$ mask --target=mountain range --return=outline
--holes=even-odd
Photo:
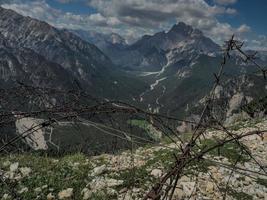
[[[44,22],[17,14],[16,12],[6,9],[0,7],[0,25],[1,51],[3,55],[0,58],[2,64],[0,67],[2,72],[1,79],[6,83],[9,81],[24,80],[28,83],[35,83],[38,78],[36,73],[45,73],[50,76],[50,80],[46,80],[39,76],[39,81],[44,83],[41,85],[51,86],[47,81],[53,81],[54,86],[64,86],[64,89],[70,89],[74,82],[78,82],[82,89],[100,96],[109,98],[116,97],[116,94],[125,94],[125,96],[131,95],[136,92],[133,87],[126,93],[128,85],[124,85],[124,79],[128,79],[132,82],[138,82],[138,80],[132,80],[132,77],[129,77],[113,64],[111,60],[100,50],[94,45],[83,40],[79,37],[69,31],[57,29],[50,25]],[[69,83],[64,84],[65,81]]]
[[[115,33],[107,34],[99,33],[92,31],[58,29],[44,22],[20,15],[15,12],[0,7],[0,78],[1,86],[5,87],[14,84],[18,81],[33,85],[52,87],[63,89],[73,89],[76,82],[84,90],[100,98],[123,100],[155,112],[162,112],[177,116],[186,116],[194,106],[198,104],[209,92],[214,80],[214,74],[217,70],[222,58],[221,47],[198,30],[182,22],[177,23],[169,30],[156,33],[152,35],[145,35],[132,44],[128,44],[124,38]],[[236,83],[241,83],[242,74],[252,71],[253,67],[248,64],[240,64],[237,57],[233,57],[227,64],[225,71],[227,75],[238,77]],[[236,93],[242,93],[240,85],[229,87],[232,92],[228,92],[229,98]],[[263,83],[256,91],[263,91],[262,96],[267,92]],[[253,85],[250,89],[245,90],[244,98],[254,91]],[[266,64],[266,55],[261,51],[261,62]],[[255,84],[255,79],[251,80],[250,85]],[[229,82],[230,78],[225,78],[225,83]]]

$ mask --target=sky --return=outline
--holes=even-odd
[[[245,41],[248,48],[258,50],[267,50],[267,0],[0,0],[1,7],[12,9],[21,14],[45,21],[58,28],[75,29],[92,30],[104,33],[109,33],[114,32],[121,35],[131,42],[136,40],[145,34],[153,34],[160,31],[167,31],[176,23],[181,21],[201,30],[204,34],[220,44],[229,39],[233,33],[240,39]]]

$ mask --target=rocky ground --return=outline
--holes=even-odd
[[[96,157],[87,157],[82,154],[69,155],[61,158],[54,158],[37,155],[12,155],[0,157],[0,174],[8,185],[0,184],[0,198],[5,199],[12,199],[10,192],[16,194],[23,199],[42,199],[46,200],[59,199],[94,199],[98,200],[113,199],[128,200],[141,199],[156,181],[171,167],[174,160],[173,153],[179,153],[179,142],[175,143],[165,141],[157,146],[152,146],[140,147],[132,152],[130,151],[125,151],[115,155],[104,154]],[[191,163],[184,171],[183,175],[179,181],[174,194],[174,199],[225,199],[238,199],[242,200],[251,199],[267,200],[267,177],[264,173],[250,157],[240,150],[238,145],[233,142],[224,146],[219,150],[215,150],[206,155],[203,160]],[[251,154],[267,169],[267,135],[266,133],[262,137],[256,136],[252,136],[242,140]],[[257,129],[267,130],[267,120],[263,120],[252,122],[250,121],[238,123],[229,128],[236,134]],[[214,144],[223,134],[217,131],[210,130],[200,145],[205,147]],[[184,141],[189,138],[190,134],[183,135]],[[231,170],[231,166],[236,165],[237,169],[234,171]]]

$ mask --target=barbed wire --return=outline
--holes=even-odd
[[[245,132],[241,134],[236,134],[229,130],[220,121],[214,114],[220,105],[216,104],[215,90],[219,86],[225,87],[226,84],[221,81],[225,76],[224,69],[231,56],[231,51],[238,51],[244,58],[244,62],[250,62],[258,68],[257,73],[261,72],[264,79],[266,80],[266,69],[259,65],[255,60],[255,55],[248,55],[242,49],[243,43],[236,41],[233,35],[230,40],[225,43],[223,57],[218,71],[214,76],[214,84],[206,99],[203,109],[197,121],[182,119],[158,113],[154,113],[137,107],[131,104],[115,100],[104,100],[93,97],[80,89],[67,91],[51,88],[45,88],[29,86],[18,81],[18,86],[0,90],[0,128],[14,125],[15,122],[25,118],[29,118],[44,119],[40,122],[30,127],[25,127],[23,132],[8,138],[0,143],[0,153],[25,152],[20,143],[38,131],[50,127],[63,123],[67,123],[77,128],[78,133],[80,124],[85,124],[99,131],[107,136],[116,138],[126,142],[131,152],[131,165],[135,166],[134,150],[136,147],[150,144],[160,146],[174,151],[173,160],[173,167],[164,175],[160,179],[143,198],[156,200],[167,199],[172,199],[179,180],[184,171],[192,162],[205,160],[207,159],[203,157],[213,150],[221,147],[233,141],[240,149],[240,153],[248,155],[260,168],[262,172],[256,172],[252,170],[240,168],[236,166],[239,160],[236,160],[235,165],[230,166],[224,163],[213,163],[232,170],[231,176],[237,170],[245,172],[258,173],[262,175],[267,175],[265,168],[258,162],[241,141],[241,139],[252,135],[260,135],[267,130],[259,131]],[[131,122],[134,118],[143,120],[160,132],[173,143],[175,147],[171,147],[153,140],[142,135],[136,135],[133,131]],[[200,145],[204,139],[209,129],[217,130],[225,134],[223,138],[218,140],[216,144],[208,148],[204,148]],[[187,141],[183,140],[179,131],[177,131],[177,126],[181,123],[186,123],[193,126],[193,132],[191,138]],[[1,181],[9,190],[10,195],[15,199],[20,199],[13,187],[6,182],[2,175],[0,175]],[[135,167],[132,170],[132,182],[135,182]],[[215,182],[216,187],[221,191],[221,187]],[[227,192],[221,194],[226,199]],[[230,175],[226,186],[227,188],[231,177]],[[194,196],[195,188],[190,196]],[[101,148],[106,144],[100,144]],[[212,174],[208,175],[213,179]],[[126,125],[122,126],[126,121]]]

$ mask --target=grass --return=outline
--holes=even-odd
[[[229,187],[227,187],[227,194],[233,197],[234,199],[239,200],[253,200],[253,196],[250,195],[243,192],[239,192]],[[226,191],[224,190],[221,192],[223,193]]]
[[[134,120],[129,120],[128,123],[129,124],[133,126],[136,126],[144,130],[148,136],[154,140],[155,141],[160,141],[161,139],[161,133],[154,128],[150,123],[145,120],[133,119]]]
[[[75,199],[82,199],[80,191],[86,186],[86,181],[88,181],[88,172],[93,168],[90,162],[87,162],[85,156],[81,154],[77,154],[66,156],[57,160],[53,158],[35,155],[29,154],[27,155],[14,155],[7,157],[0,157],[0,167],[6,171],[8,167],[3,166],[4,161],[9,161],[12,163],[19,162],[19,167],[29,167],[32,169],[32,173],[27,177],[21,179],[14,189],[19,190],[23,187],[26,187],[30,190],[20,195],[22,199],[36,199],[37,193],[33,190],[39,187],[43,187],[42,191],[39,195],[41,199],[46,199],[46,195],[52,192],[55,196],[64,189],[69,188],[74,188],[74,193]],[[0,196],[2,196],[6,191],[0,191]],[[74,167],[73,163],[78,163],[80,164]]]
[[[246,153],[241,154],[242,150],[243,151],[239,145],[236,142],[232,141],[234,142],[227,143],[221,147],[219,147],[209,152],[210,155],[215,156],[222,156],[227,158],[230,162],[235,163],[237,160],[242,163],[249,161],[250,159],[249,155],[245,154]],[[201,149],[203,150],[208,149],[216,145],[217,143],[215,140],[211,139],[206,139],[201,142]],[[246,148],[249,152],[249,149],[248,148],[244,146],[244,148]]]
[[[267,189],[267,179],[263,179],[259,178],[256,180],[257,183],[266,187]]]

